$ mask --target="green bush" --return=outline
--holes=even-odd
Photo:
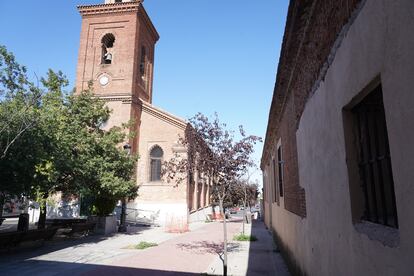
[[[103,197],[99,197],[95,199],[93,209],[93,213],[97,215],[98,216],[107,216],[113,213],[117,201],[114,199]]]
[[[250,235],[238,234],[240,235],[235,235],[233,239],[233,240],[238,241],[257,241],[257,237],[253,236],[255,235]]]

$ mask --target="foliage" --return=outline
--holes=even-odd
[[[180,139],[180,143],[184,145],[187,149],[187,155],[183,156],[178,153],[170,160],[164,163],[163,174],[169,182],[174,179],[178,182],[183,182],[187,176],[187,172],[191,175],[197,172],[212,180],[213,184],[213,196],[219,201],[223,201],[226,197],[230,197],[230,192],[236,190],[240,187],[239,180],[254,163],[251,158],[254,144],[262,140],[261,138],[253,135],[247,136],[241,125],[238,134],[240,138],[236,139],[234,132],[227,130],[225,125],[220,122],[217,115],[211,120],[199,112],[195,117],[191,118],[184,137]]]
[[[106,216],[112,213],[116,205],[116,199],[112,198],[108,198],[100,196],[101,197],[97,197],[94,201],[93,209],[93,213],[99,216]]]
[[[141,250],[151,247],[159,246],[158,245],[157,243],[148,242],[144,241],[142,241],[138,244],[133,246],[134,249],[138,249]]]
[[[235,235],[233,238],[233,240],[238,241],[256,241],[258,240],[256,236],[252,235],[238,234],[240,235]]]
[[[13,54],[8,52],[6,48],[0,45],[0,132],[0,159],[4,158],[10,147],[27,131],[34,127],[37,121],[36,110],[39,104],[39,100],[41,96],[41,91],[33,83],[29,82],[26,73],[26,68],[17,63]]]
[[[2,192],[7,188],[8,193],[14,194],[18,194],[23,190],[28,190],[30,187],[29,181],[34,173],[34,159],[31,153],[30,137],[23,135],[34,128],[38,121],[38,110],[40,103],[41,91],[32,83],[28,81],[26,73],[26,68],[17,63],[13,54],[9,53],[5,47],[0,45],[0,178],[2,185],[0,192],[0,197],[8,196]],[[11,148],[20,148],[21,150],[10,153]]]
[[[100,206],[100,211],[107,210],[100,199],[106,199],[111,202],[126,197],[133,198],[137,193],[137,187],[131,179],[137,157],[128,155],[121,146],[129,137],[125,134],[128,124],[105,131],[101,127],[109,118],[111,112],[104,102],[94,97],[90,88],[72,96],[63,90],[69,83],[62,72],[49,71],[46,78],[40,78],[41,88],[36,88],[27,80],[26,69],[16,63],[12,54],[7,53],[4,47],[0,47],[0,116],[0,147],[2,156],[0,160],[0,193],[19,196],[24,194],[44,205],[49,194],[59,191],[76,194],[83,192],[94,195],[95,204]],[[31,125],[22,131],[22,126]]]
[[[258,188],[258,183],[249,183],[248,180],[240,179],[242,180],[237,180],[231,185],[229,187],[228,195],[227,195],[223,204],[225,208],[226,207],[239,206],[250,205],[250,206],[254,205],[257,200],[258,194],[259,193]],[[213,194],[213,200],[218,201],[217,197]],[[246,202],[243,201],[246,200]]]

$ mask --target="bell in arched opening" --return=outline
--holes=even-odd
[[[111,64],[113,60],[113,56],[112,49],[114,45],[115,39],[114,35],[110,33],[108,33],[102,37],[101,43],[102,45],[102,49],[101,64]]]

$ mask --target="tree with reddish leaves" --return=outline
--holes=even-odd
[[[191,118],[184,137],[180,138],[180,142],[187,150],[186,156],[178,153],[172,159],[164,163],[163,174],[167,181],[175,180],[178,183],[188,180],[188,176],[198,173],[209,179],[213,184],[212,195],[213,199],[217,199],[223,219],[224,241],[224,254],[223,269],[224,275],[227,275],[227,238],[226,221],[224,211],[224,202],[231,194],[241,177],[254,162],[251,157],[256,143],[261,141],[260,137],[246,134],[242,126],[240,126],[237,133],[233,131],[228,130],[226,125],[220,122],[216,113],[211,119],[200,113]]]

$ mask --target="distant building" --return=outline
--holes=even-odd
[[[291,0],[289,8],[261,163],[264,181],[264,205],[266,225],[272,230],[293,271],[299,274],[316,275],[414,275],[414,166],[411,160],[414,151],[414,0],[345,0],[305,1]]]
[[[139,155],[136,171],[136,180],[139,187],[137,200],[128,203],[128,220],[146,221],[172,228],[184,226],[192,219],[205,219],[204,213],[209,211],[203,210],[210,205],[209,183],[201,178],[193,178],[198,180],[180,184],[163,182],[161,178],[161,168],[162,162],[170,159],[176,152],[187,153],[178,143],[179,135],[184,136],[184,132],[187,126],[187,122],[152,105],[155,42],[160,38],[144,8],[141,0],[135,1],[128,1],[106,0],[104,4],[81,6],[77,7],[82,17],[82,25],[77,72],[76,90],[81,91],[88,88],[88,84],[91,80],[94,94],[107,102],[107,106],[113,110],[111,117],[104,127],[108,129],[113,126],[118,126],[131,120],[134,122],[129,131],[134,131],[137,135],[127,143],[131,146],[132,153]]]

